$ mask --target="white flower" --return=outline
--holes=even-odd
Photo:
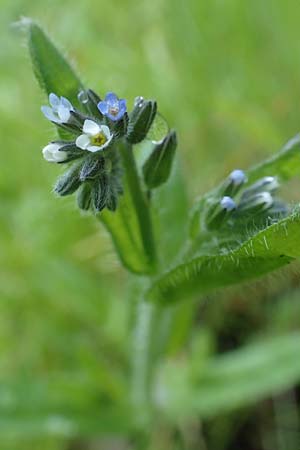
[[[71,103],[64,97],[59,97],[52,92],[49,96],[49,102],[51,106],[42,106],[41,109],[42,112],[46,118],[53,122],[61,124],[62,123],[66,123],[69,121],[71,114],[70,114],[74,109]]]
[[[105,125],[99,125],[95,122],[91,120],[85,119],[83,127],[83,134],[79,136],[76,140],[76,146],[84,150],[87,150],[91,152],[96,152],[102,150],[108,146],[112,139],[112,135],[109,128]]]
[[[47,146],[43,148],[42,152],[45,160],[49,162],[54,162],[56,163],[65,161],[67,157],[67,153],[64,151],[60,151],[61,145],[57,143],[51,143],[47,145]]]

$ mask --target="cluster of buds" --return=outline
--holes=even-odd
[[[127,103],[125,99],[120,99],[113,93],[108,93],[103,101],[94,91],[89,89],[79,92],[78,99],[81,106],[80,110],[74,107],[69,100],[64,97],[59,97],[53,93],[49,94],[49,105],[40,107],[44,116],[58,127],[59,135],[65,139],[56,140],[45,146],[42,152],[44,157],[48,162],[68,165],[68,169],[57,181],[53,190],[60,196],[70,195],[77,191],[77,203],[80,209],[98,212],[105,208],[114,211],[117,206],[119,196],[123,193],[122,172],[122,164],[120,160],[119,144],[121,140],[125,141],[127,146],[139,143],[145,139],[154,121],[157,111],[157,105],[155,101],[145,100],[141,97],[136,98],[133,110],[128,114],[127,109]],[[158,142],[153,142],[154,150],[149,159],[154,158],[157,151],[168,149],[172,153],[176,145],[173,131]],[[168,143],[173,135],[172,143],[173,147]]]
[[[288,209],[285,203],[274,196],[279,188],[279,183],[277,178],[272,176],[265,176],[254,183],[248,186],[248,180],[246,174],[241,170],[237,169],[232,172],[221,186],[217,190],[212,197],[207,198],[207,206],[204,219],[204,226],[208,229],[217,229],[226,226],[233,226],[241,224],[258,225],[267,221],[271,222],[279,218],[284,216],[288,213]]]

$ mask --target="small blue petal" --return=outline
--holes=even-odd
[[[52,93],[50,93],[49,98],[49,102],[52,107],[58,106],[59,102],[60,104],[60,100],[59,98],[56,94]]]
[[[110,92],[106,94],[105,101],[111,106],[118,104],[118,98],[115,93]]]
[[[41,106],[41,110],[45,117],[49,120],[56,123],[59,123],[60,121],[53,111],[51,107],[47,106]]]
[[[66,98],[62,96],[60,99],[60,102],[63,106],[71,111],[73,111],[73,107],[70,101]]]
[[[126,100],[124,99],[120,99],[119,102],[119,108],[121,112],[122,110],[122,114],[124,114],[125,113],[127,109]]]
[[[232,198],[228,196],[224,196],[221,201],[220,204],[222,208],[228,211],[231,211],[235,209],[236,208],[236,204]]]
[[[108,112],[108,105],[106,101],[100,101],[97,106],[100,112],[104,115],[106,115]]]

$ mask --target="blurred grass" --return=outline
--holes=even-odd
[[[31,16],[46,26],[56,42],[62,44],[76,64],[85,82],[102,93],[112,90],[129,99],[130,105],[136,95],[157,98],[161,111],[179,134],[180,161],[188,184],[190,198],[211,186],[233,168],[244,168],[276,150],[299,130],[300,104],[300,45],[299,32],[300,12],[298,0],[264,2],[254,0],[250,3],[237,0],[151,0],[119,0],[108,2],[104,0],[67,1],[49,0],[0,0],[1,11],[0,24],[0,58],[1,62],[0,83],[1,170],[0,175],[0,377],[27,376],[86,367],[104,374],[123,365],[127,350],[130,310],[126,307],[125,280],[107,236],[89,216],[81,216],[73,206],[73,199],[56,199],[50,191],[59,170],[41,160],[41,149],[53,136],[52,128],[41,115],[39,106],[46,101],[33,78],[29,58],[20,34],[12,24],[22,16]],[[42,443],[44,450],[60,448],[56,440]],[[40,448],[37,442],[28,448]],[[122,386],[122,380],[116,380],[117,386]],[[8,442],[7,448],[16,448]]]

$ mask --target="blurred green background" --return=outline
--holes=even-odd
[[[130,300],[132,289],[116,258],[108,236],[91,217],[81,215],[74,206],[74,199],[57,199],[50,191],[59,170],[42,160],[41,149],[55,134],[40,112],[40,105],[45,103],[45,98],[34,80],[24,38],[13,24],[23,15],[38,19],[76,64],[85,83],[102,94],[112,89],[131,103],[136,95],[157,99],[160,110],[178,132],[180,159],[190,201],[198,194],[209,188],[234,168],[244,168],[278,149],[299,130],[300,106],[300,43],[299,34],[300,10],[298,1],[183,0],[83,0],[75,1],[41,0],[0,0],[0,56],[1,60],[0,87],[1,166],[0,175],[0,377],[0,450],[88,448],[69,444],[62,439],[37,433],[39,423],[34,415],[34,399],[32,414],[7,414],[5,408],[14,408],[15,396],[30,396],[32,381],[49,377],[54,384],[51,397],[56,390],[55,377],[59,375],[66,382],[58,387],[81,402],[81,393],[77,392],[75,380],[87,380],[101,387],[95,400],[93,388],[87,394],[86,408],[122,397],[127,368],[131,317]],[[228,291],[201,316],[220,344],[220,351],[245,341],[252,334],[275,334],[282,329],[299,328],[299,293],[288,294],[291,289],[297,289],[297,276],[287,272],[266,285],[258,284],[248,292]],[[56,430],[67,425],[53,418],[45,428]],[[289,199],[299,199],[299,184],[289,189]],[[111,441],[97,448],[125,448]],[[289,299],[284,302],[278,301],[283,294]],[[33,394],[40,386],[33,382]],[[223,319],[230,316],[232,327]]]

